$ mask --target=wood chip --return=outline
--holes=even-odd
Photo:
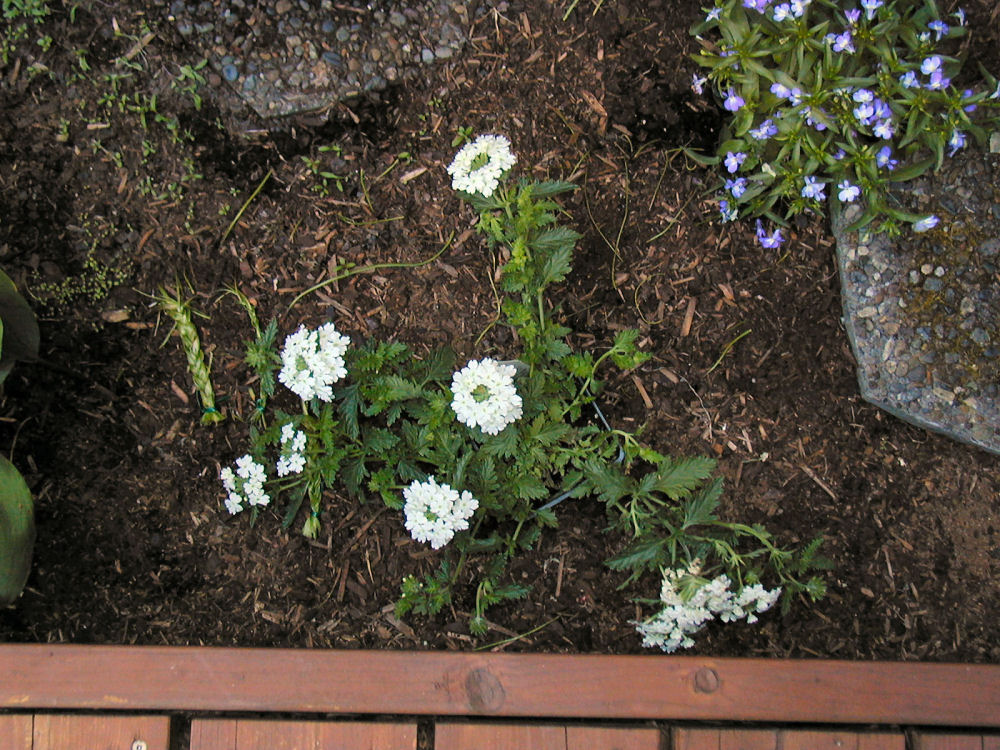
[[[684,337],[688,336],[690,332],[697,303],[697,298],[693,297],[689,299],[687,308],[680,332],[680,337]]]
[[[653,409],[653,403],[651,400],[638,375],[634,374],[631,377],[647,409]]]
[[[420,176],[428,171],[427,167],[421,166],[406,173],[400,177],[400,183],[405,184]]]

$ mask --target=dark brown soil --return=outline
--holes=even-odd
[[[281,530],[279,511],[232,518],[223,509],[218,470],[245,451],[254,384],[241,358],[250,323],[224,287],[235,283],[257,304],[262,321],[279,315],[283,333],[330,318],[353,338],[397,338],[419,350],[450,343],[461,355],[516,354],[508,335],[493,328],[475,350],[472,343],[496,316],[490,254],[472,230],[474,217],[450,190],[445,171],[458,127],[508,135],[524,171],[536,177],[571,178],[582,187],[563,203],[583,238],[562,297],[576,347],[607,348],[616,330],[638,326],[651,361],[609,383],[604,408],[613,424],[636,428],[661,452],[715,455],[727,480],[726,516],[769,526],[787,546],[824,535],[829,596],[821,602],[706,631],[696,653],[1000,662],[1000,463],[997,458],[899,422],[861,401],[844,330],[832,242],[824,219],[801,223],[781,253],[759,248],[748,225],[719,225],[706,189],[714,177],[678,151],[685,144],[711,148],[721,121],[719,110],[690,93],[692,41],[687,33],[701,2],[619,0],[598,6],[585,1],[563,22],[567,3],[512,2],[479,17],[463,56],[385,94],[274,124],[224,112],[213,103],[215,79],[202,89],[203,107],[170,85],[191,54],[169,24],[117,1],[57,9],[0,71],[0,263],[26,291],[42,318],[44,363],[20,364],[7,381],[0,416],[0,444],[24,473],[37,498],[38,539],[34,570],[22,599],[0,613],[0,641],[469,649],[523,634],[508,650],[633,653],[643,650],[630,620],[649,612],[633,600],[657,596],[653,575],[628,588],[601,562],[620,549],[595,502],[569,501],[560,507],[560,524],[510,574],[533,585],[529,599],[489,611],[493,630],[483,642],[467,635],[468,591],[438,619],[393,617],[401,577],[437,566],[437,553],[410,541],[397,511],[329,496],[318,542]],[[189,280],[226,423],[206,428],[177,340],[147,295],[178,278]],[[969,58],[1000,72],[997,0],[973,0],[966,7],[974,34]],[[457,240],[439,260],[422,267],[356,275],[287,308],[298,293],[330,275],[338,263],[415,262],[433,255],[454,230]],[[345,180],[324,192],[302,157],[321,158]],[[177,118],[178,138],[150,112],[143,130],[139,102],[155,93],[159,113]],[[271,176],[228,233],[230,222],[269,172]],[[44,53],[33,40],[44,33],[55,41]]]

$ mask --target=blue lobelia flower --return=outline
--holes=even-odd
[[[767,249],[773,249],[779,247],[784,241],[780,228],[776,229],[769,235],[764,231],[760,218],[756,222],[756,237],[761,246]]]
[[[860,188],[856,185],[851,184],[847,179],[838,184],[838,198],[843,202],[852,202],[858,198],[860,194]]]
[[[801,196],[807,198],[814,199],[818,201],[825,199],[825,185],[812,176],[806,176],[804,179],[805,184],[801,191]]]
[[[733,152],[729,151],[725,157],[724,162],[729,173],[734,173],[738,170],[745,160],[747,155],[743,152]]]

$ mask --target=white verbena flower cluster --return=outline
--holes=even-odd
[[[490,358],[471,361],[453,376],[452,387],[453,396],[452,407],[460,421],[470,427],[479,426],[485,434],[495,435],[522,416],[522,401],[514,385],[515,368],[511,365],[502,364]]]
[[[692,573],[696,574],[698,570],[688,571],[682,570],[665,570],[660,596],[665,608],[650,618],[637,624],[637,630],[643,637],[643,646],[648,647],[657,646],[669,653],[681,648],[689,648],[695,644],[691,636],[716,617],[726,623],[745,618],[748,623],[754,623],[758,619],[756,615],[769,609],[779,597],[781,589],[768,590],[759,584],[744,586],[738,593],[731,590],[731,580],[724,574],[705,582],[686,598],[682,596],[679,586],[682,580]]]
[[[300,430],[296,430],[294,424],[290,422],[284,425],[281,432],[281,454],[276,466],[276,472],[279,477],[300,473],[305,465],[305,457],[304,453],[307,440],[306,434]]]
[[[301,325],[298,330],[286,338],[281,355],[283,365],[277,379],[305,401],[314,397],[326,402],[332,401],[332,384],[345,377],[347,373],[343,357],[351,340],[337,331],[333,323],[326,323],[314,331]]]
[[[438,484],[432,475],[425,482],[413,481],[403,492],[405,500],[404,508],[405,526],[415,540],[419,542],[430,542],[432,549],[438,549],[449,542],[457,532],[469,528],[468,520],[478,507],[478,500],[468,491],[459,492],[453,489],[447,484]]]
[[[478,193],[487,198],[498,188],[500,177],[516,163],[516,157],[511,150],[511,143],[505,136],[491,135],[481,135],[461,148],[447,169],[452,178],[452,189],[469,193]]]
[[[220,478],[227,493],[225,505],[230,514],[235,514],[244,510],[244,502],[250,506],[265,506],[270,502],[270,498],[264,491],[263,487],[267,479],[263,465],[255,462],[252,456],[248,454],[236,459],[236,472],[229,467],[223,468],[220,473]]]

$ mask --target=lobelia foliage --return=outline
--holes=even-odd
[[[259,375],[260,395],[251,430],[251,452],[236,463],[243,471],[222,470],[231,512],[251,492],[254,518],[274,498],[285,497],[284,526],[290,526],[307,500],[310,511],[301,531],[313,538],[319,531],[323,501],[345,493],[360,502],[374,496],[397,512],[414,538],[441,550],[437,571],[404,577],[397,614],[433,615],[454,601],[457,584],[471,577],[476,591],[469,598],[471,632],[480,636],[489,629],[484,613],[493,605],[525,596],[529,589],[504,577],[508,562],[519,553],[533,548],[545,529],[558,526],[558,513],[575,513],[582,502],[603,503],[612,529],[624,535],[624,550],[607,564],[628,574],[628,583],[647,571],[690,565],[697,557],[704,571],[722,570],[741,586],[769,577],[784,587],[786,598],[803,591],[816,598],[824,592],[820,580],[801,581],[808,567],[796,553],[778,548],[764,528],[720,521],[716,514],[722,482],[712,478],[715,462],[706,458],[673,459],[639,442],[634,434],[608,427],[595,404],[608,369],[630,370],[649,358],[637,347],[638,331],[622,330],[604,352],[572,351],[553,288],[568,276],[578,233],[560,223],[563,212],[554,198],[575,188],[570,182],[506,180],[513,158],[506,138],[492,136],[467,143],[452,180],[477,192],[459,192],[479,214],[478,230],[503,261],[500,276],[500,321],[511,329],[521,347],[516,360],[500,362],[488,358],[460,364],[450,349],[418,356],[400,341],[373,341],[348,345],[329,323],[316,331],[315,345],[301,346],[310,329],[294,332],[279,355],[275,323],[262,330],[248,300],[234,291],[250,314],[257,338],[248,344],[246,361]],[[278,381],[296,389],[311,384],[299,412],[266,411]],[[278,477],[261,481],[254,463],[276,466]],[[278,452],[278,464],[264,458]],[[328,326],[325,343],[318,333]]]
[[[0,456],[0,606],[14,602],[23,589],[30,571],[35,535],[33,500],[25,481],[14,465],[5,457]],[[39,330],[34,314],[9,277],[0,270],[0,384],[6,379],[16,361],[37,358],[39,345]]]
[[[936,224],[936,217],[908,214],[891,201],[888,184],[910,180],[940,165],[973,138],[982,145],[1000,122],[1000,86],[995,78],[982,70],[983,88],[966,88],[957,84],[963,61],[957,42],[966,32],[962,10],[943,16],[933,0],[860,0],[860,4],[827,0],[719,0],[691,30],[703,47],[693,58],[709,71],[705,77],[693,76],[697,93],[708,82],[730,116],[715,157],[698,157],[699,162],[724,166],[720,209],[724,222],[740,216],[764,216],[781,225],[803,210],[822,210],[821,203],[829,197],[840,203],[863,200],[866,209],[848,230],[860,229],[878,218],[880,230],[897,235],[905,223],[920,232]],[[758,222],[757,236],[763,247],[777,247],[783,240],[779,230],[768,234]]]

